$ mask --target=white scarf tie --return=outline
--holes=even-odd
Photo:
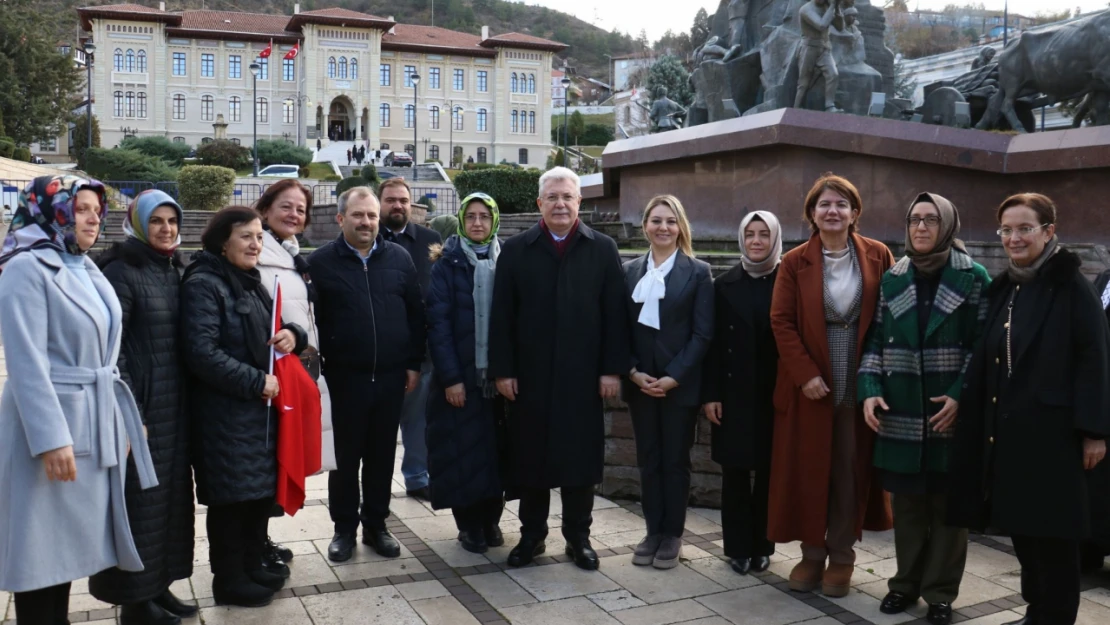
[[[658,330],[660,328],[659,303],[665,296],[666,292],[665,279],[674,266],[678,251],[676,249],[659,267],[653,267],[652,254],[648,252],[646,263],[647,269],[633,291],[632,298],[634,302],[643,304],[639,315],[638,322],[644,325]]]

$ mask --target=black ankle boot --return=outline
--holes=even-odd
[[[154,599],[155,603],[168,612],[177,616],[185,618],[194,616],[199,611],[196,605],[185,603],[178,598],[168,589]]]
[[[285,583],[285,578],[278,574],[270,572],[263,568],[248,570],[246,573],[249,579],[255,583],[268,589],[275,592],[282,589]]]
[[[252,581],[244,572],[234,577],[214,576],[212,586],[214,602],[219,605],[231,605],[243,607],[262,607],[270,604],[273,599],[273,591]]]
[[[468,530],[459,532],[458,539],[461,546],[468,552],[481,554],[488,551],[488,545],[483,531],[479,530]]]
[[[120,620],[121,625],[180,625],[181,619],[177,616],[168,612],[152,601],[133,604],[126,604],[121,607]]]

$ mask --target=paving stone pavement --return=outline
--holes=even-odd
[[[399,446],[394,474],[392,515],[387,524],[403,545],[400,559],[384,559],[362,544],[350,562],[335,565],[325,558],[332,531],[327,509],[327,475],[309,478],[307,506],[295,516],[271,521],[271,536],[294,551],[291,580],[269,607],[254,609],[216,607],[211,594],[204,506],[196,506],[196,540],[193,577],[173,584],[175,594],[200,606],[199,616],[184,620],[185,625],[349,625],[464,625],[513,623],[519,625],[783,625],[875,625],[926,624],[924,602],[896,617],[881,614],[877,607],[896,568],[892,532],[866,533],[858,548],[857,566],[849,596],[830,600],[819,594],[789,592],[785,578],[801,554],[798,544],[778,544],[769,572],[748,576],[737,576],[724,560],[719,511],[690,508],[681,566],[669,571],[631,566],[631,547],[640,539],[643,525],[639,504],[596,497],[592,538],[602,560],[599,572],[579,571],[563,553],[559,499],[553,496],[547,553],[527,568],[510,569],[504,561],[520,534],[515,501],[508,505],[501,524],[508,544],[479,556],[458,548],[453,518],[448,510],[434,511],[425,503],[406,496],[399,467],[402,450]],[[964,580],[953,621],[967,625],[996,625],[1020,618],[1026,607],[1020,595],[1020,566],[1007,539],[972,535]],[[1110,624],[1110,570],[1085,578],[1078,625]],[[88,595],[87,579],[73,583],[70,621],[92,625],[115,624],[117,609]],[[11,595],[0,590],[0,622],[15,625]],[[0,384],[6,379],[5,361],[0,353]]]

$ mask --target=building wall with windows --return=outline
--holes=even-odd
[[[250,146],[256,112],[258,138],[286,139],[304,145],[356,140],[370,147],[417,153],[418,160],[437,159],[446,164],[453,151],[464,161],[513,162],[541,167],[546,160],[550,134],[552,54],[566,47],[556,42],[513,33],[491,37],[485,27],[481,35],[399,23],[392,20],[337,8],[295,13],[288,16],[219,11],[172,12],[136,5],[110,5],[77,9],[98,50],[93,65],[94,114],[100,119],[102,145],[117,145],[128,130],[138,135],[161,135],[196,146],[214,137],[213,125],[222,114],[229,138]],[[262,66],[255,81],[248,66],[257,60]],[[414,102],[413,72],[421,76]],[[273,41],[269,59],[258,57]],[[284,59],[296,47],[296,58]]]

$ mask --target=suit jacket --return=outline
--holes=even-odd
[[[668,393],[668,398],[682,406],[696,406],[700,404],[702,377],[702,364],[713,336],[714,322],[714,296],[711,269],[707,263],[692,258],[679,251],[672,269],[665,279],[666,295],[659,303],[660,329],[656,330],[637,322],[643,305],[632,301],[632,294],[637,284],[647,271],[651,252],[623,264],[631,335],[631,367],[655,377],[671,376],[679,383],[678,387]],[[624,390],[626,401],[632,393],[642,392],[635,384],[625,379]]]

